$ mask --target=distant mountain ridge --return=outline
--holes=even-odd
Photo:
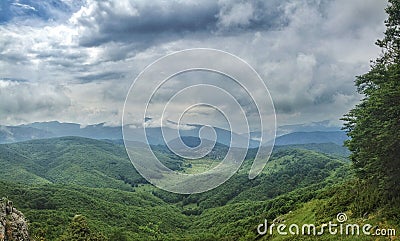
[[[108,126],[103,123],[92,125],[83,126],[75,123],[61,123],[57,121],[49,122],[38,122],[16,126],[0,126],[0,143],[10,143],[38,139],[44,139],[58,137],[73,136],[97,139],[122,140],[123,138],[121,126]],[[295,131],[308,129],[306,124],[299,125],[284,126],[277,129],[288,131],[293,130],[293,132],[276,137],[274,145],[312,144],[310,143],[334,143],[338,145],[343,145],[343,141],[348,139],[344,131],[331,131],[337,129],[337,127],[326,127],[324,132],[324,123],[310,125],[310,131]],[[214,127],[217,142],[223,145],[228,146],[244,148],[248,147],[254,148],[259,146],[259,140],[260,133],[254,132],[250,133],[251,138],[250,141],[243,135],[237,134],[221,128]],[[149,144],[154,145],[165,145],[162,131],[160,127],[145,128]],[[182,137],[194,137],[198,139],[202,125],[190,124],[190,128],[178,131]],[[131,141],[144,141],[139,137],[144,133],[142,128],[131,129],[129,136],[124,137]],[[163,131],[170,136],[176,134],[176,130],[168,127],[163,127]]]
[[[344,141],[348,139],[347,134],[343,131],[315,131],[313,132],[295,132],[277,137],[275,141],[275,145],[290,145],[301,144],[322,143],[333,143],[339,145],[343,145]]]
[[[57,121],[52,121],[50,122],[38,122],[16,126],[0,126],[0,143],[10,143],[38,139],[43,139],[57,137],[74,136],[95,139],[103,139],[118,140],[123,139],[122,130],[121,126],[115,127],[111,126],[107,126],[103,123],[92,125],[88,125],[83,128],[80,124],[72,123],[61,123]],[[231,142],[231,139],[234,140],[232,146],[237,147],[245,147],[249,146],[251,148],[259,146],[259,142],[255,140],[248,141],[246,138],[240,135],[218,127],[214,127],[217,137],[217,142],[229,146]],[[146,129],[146,133],[150,145],[166,145],[160,127],[151,127]],[[189,125],[193,128],[185,130],[180,130],[180,135],[186,137],[199,137],[200,129],[204,126],[200,125]],[[130,135],[126,138],[132,141],[141,141],[143,140],[139,137],[143,131],[140,127],[135,129],[131,129]],[[162,127],[165,133],[170,135],[175,134],[176,130],[168,127]]]
[[[0,126],[0,143],[10,143],[30,140],[39,139],[43,139],[56,137],[73,136],[84,137],[94,139],[122,139],[122,132],[121,127],[113,127],[104,125],[104,123],[93,125],[89,125],[82,128],[80,124],[72,123],[61,123],[57,121],[53,121],[49,122],[37,122],[29,124],[25,124],[16,126]]]
[[[287,134],[289,134],[295,132],[324,132],[341,131],[341,127],[336,125],[331,124],[330,121],[326,120],[325,121],[306,123],[301,124],[283,125],[278,127],[277,130],[277,135],[280,136]]]

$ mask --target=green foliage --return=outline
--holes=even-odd
[[[133,187],[146,182],[136,171],[130,162],[123,146],[114,144],[108,142],[76,137],[65,137],[59,138],[32,141],[3,145],[0,146],[0,160],[2,180],[6,180],[29,184],[61,183],[81,185],[91,187],[108,187],[126,190],[133,190]]]
[[[377,45],[381,47],[383,51],[383,55],[373,63],[372,68],[369,72],[357,78],[356,83],[359,92],[366,97],[342,119],[346,121],[345,128],[351,138],[345,143],[351,152],[351,159],[358,176],[362,181],[359,203],[368,201],[373,202],[370,207],[360,211],[372,211],[378,207],[390,203],[394,205],[398,205],[400,198],[400,187],[399,183],[400,177],[400,118],[400,41],[400,3],[396,0],[390,0],[388,8],[386,10],[389,15],[388,20],[385,21],[387,28],[383,39],[377,41]]]
[[[385,22],[386,28],[385,35],[383,39],[376,42],[376,44],[384,50],[384,54],[381,58],[377,60],[378,63],[389,64],[399,64],[400,58],[400,2],[397,0],[389,0],[389,5],[386,9],[387,15],[388,13],[388,18]]]
[[[116,189],[94,188],[66,185],[43,185],[35,187],[31,187],[24,184],[18,184],[6,182],[0,182],[0,195],[9,197],[14,203],[26,216],[30,222],[30,228],[34,235],[46,238],[48,240],[54,240],[62,235],[70,220],[77,214],[81,214],[86,217],[88,225],[93,232],[98,233],[102,233],[107,236],[115,235],[118,227],[124,232],[125,236],[132,237],[138,234],[144,238],[139,240],[148,240],[150,234],[139,228],[148,224],[158,222],[159,227],[163,234],[179,232],[187,228],[188,218],[182,214],[180,209],[172,205],[167,204],[147,191],[140,191],[130,192]],[[38,197],[47,202],[47,207],[42,207],[38,208],[36,205]]]
[[[116,228],[112,230],[111,230],[109,238],[109,240],[127,241],[129,240],[128,235],[123,228]]]
[[[75,215],[67,229],[65,233],[60,237],[59,241],[102,241],[107,239],[101,234],[93,233],[88,225],[85,217],[81,215]]]
[[[300,149],[305,149],[314,151],[325,154],[330,155],[334,157],[338,157],[347,158],[350,154],[349,150],[346,147],[337,145],[338,144],[330,143],[317,143],[319,144],[313,143],[309,143],[311,144],[302,144],[290,145],[290,147]],[[284,146],[277,146],[273,148],[276,150],[288,148]]]
[[[8,150],[9,155],[1,155],[1,162],[16,166],[16,170],[24,169],[28,173],[38,176],[46,181],[29,184],[21,180],[15,180],[5,175],[0,176],[5,182],[0,181],[0,196],[8,196],[28,218],[32,235],[38,240],[70,240],[79,236],[110,240],[246,240],[257,236],[255,226],[265,218],[271,219],[296,209],[303,203],[318,197],[326,187],[341,181],[348,175],[346,162],[339,158],[309,150],[289,147],[281,148],[273,153],[272,157],[262,175],[250,181],[247,174],[253,160],[245,160],[243,168],[227,182],[216,189],[202,194],[182,195],[165,192],[147,184],[141,184],[135,181],[136,173],[124,154],[122,147],[111,143],[80,138],[61,138],[49,140],[41,140],[0,146],[5,154]],[[73,177],[66,177],[61,171],[57,179],[50,179],[54,170],[64,166],[68,171],[73,163],[76,167],[77,173],[66,172]],[[81,220],[70,221],[77,214],[83,215],[85,223]],[[131,171],[132,175],[121,176],[117,175],[120,170],[123,174]],[[132,180],[135,185],[127,185],[124,179]],[[105,175],[99,176],[93,175],[93,169]],[[90,154],[86,155],[81,149],[86,149]],[[75,229],[81,226],[85,229]],[[81,222],[85,225],[76,225]],[[5,173],[3,168],[0,172]]]

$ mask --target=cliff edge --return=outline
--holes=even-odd
[[[26,220],[24,215],[14,207],[12,201],[5,198],[0,199],[0,241],[29,241],[31,240],[28,233],[28,224]]]

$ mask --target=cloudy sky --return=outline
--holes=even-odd
[[[247,1],[229,0],[201,1],[157,0],[153,1],[135,0],[42,0],[0,0],[0,124],[7,125],[54,120],[90,124],[105,122],[110,125],[121,124],[123,105],[129,88],[136,76],[149,64],[166,54],[189,48],[214,48],[229,52],[248,62],[260,75],[269,89],[276,108],[278,125],[313,122],[327,120],[339,125],[339,118],[360,100],[353,83],[355,77],[369,70],[369,60],[377,57],[380,51],[373,43],[383,36],[386,0],[261,0]],[[180,86],[171,84],[170,89],[175,92]]]

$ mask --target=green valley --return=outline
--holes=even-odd
[[[349,203],[337,203],[334,198],[352,191],[347,188],[341,192],[337,191],[347,186],[353,175],[349,163],[339,147],[337,153],[322,153],[327,144],[319,146],[279,146],[273,153],[262,174],[254,180],[249,180],[247,172],[252,162],[251,151],[238,173],[220,187],[205,193],[188,195],[173,194],[159,189],[147,183],[135,170],[130,162],[122,145],[117,143],[74,137],[54,138],[0,145],[1,184],[0,189],[0,196],[8,197],[26,216],[30,223],[30,231],[37,240],[63,240],[70,224],[75,215],[83,215],[91,231],[99,240],[254,240],[259,238],[276,239],[281,237],[258,236],[256,226],[265,219],[272,221],[284,215],[288,220],[302,221],[297,216],[305,215],[320,221],[333,220],[338,212],[348,207]],[[183,172],[202,171],[220,160],[205,159],[196,162],[173,158],[170,153],[159,148],[158,155],[164,156],[165,162]],[[336,206],[328,207],[332,201]]]

